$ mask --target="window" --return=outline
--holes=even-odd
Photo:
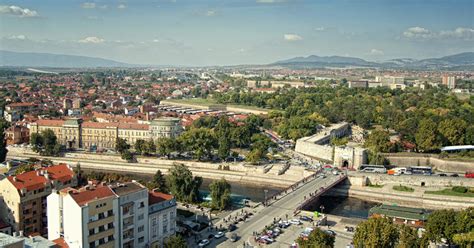
[[[143,225],[138,227],[138,232],[143,232],[144,230],[144,226]]]
[[[90,248],[95,248],[96,247],[95,244],[95,240],[94,242],[90,242],[89,245]]]
[[[95,229],[89,229],[89,235],[94,235],[95,233]]]
[[[102,237],[99,241],[99,245],[101,245],[105,243],[105,239],[103,238]]]
[[[144,202],[140,202],[139,208],[141,208],[145,207],[145,206]]]
[[[114,240],[114,239],[113,235],[109,235],[108,238],[108,240],[109,242]]]
[[[114,228],[113,222],[109,223],[108,222],[107,228],[110,229]]]
[[[144,219],[144,215],[142,214],[141,213],[138,217],[138,220],[143,220]]]
[[[107,214],[108,216],[112,216],[113,214],[113,210],[108,210]]]
[[[144,241],[144,237],[139,237],[138,241],[139,243],[143,243]]]

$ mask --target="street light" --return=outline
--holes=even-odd
[[[264,206],[266,206],[267,202],[267,196],[268,190],[266,189],[264,189],[265,197],[264,202]]]
[[[320,206],[321,211],[322,215],[325,208],[323,205]]]

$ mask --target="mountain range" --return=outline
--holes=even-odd
[[[437,69],[466,70],[474,70],[474,52],[467,52],[436,58],[431,58],[418,60],[409,58],[403,58],[395,59],[379,62],[368,61],[360,58],[339,56],[320,56],[312,55],[305,57],[297,57],[268,64],[262,66],[275,67],[285,67],[295,69],[324,68],[333,67],[364,67],[387,68],[410,69],[424,69],[433,70]],[[0,50],[0,66],[9,67],[70,68],[126,67],[150,67],[145,65],[132,64],[106,59],[94,57],[70,55],[45,53],[18,52],[6,51]]]
[[[271,65],[298,69],[309,68],[341,67],[366,67],[389,68],[414,69],[464,69],[470,70],[474,69],[474,52],[467,52],[446,56],[438,58],[431,58],[418,60],[409,58],[394,59],[381,62],[373,62],[358,58],[353,57],[333,56],[321,56],[311,55],[307,57],[297,57],[272,63]]]

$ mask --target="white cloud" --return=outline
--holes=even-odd
[[[106,5],[102,5],[97,8],[103,9],[107,9],[109,7]]]
[[[303,39],[302,37],[296,34],[284,34],[284,40],[291,41],[298,41]]]
[[[88,9],[92,9],[96,8],[96,4],[91,2],[85,2],[81,4],[81,8]]]
[[[86,43],[97,44],[105,42],[105,40],[101,38],[92,36],[91,37],[87,37],[78,41],[80,43]]]
[[[14,35],[7,37],[7,39],[12,40],[27,40],[28,38],[27,36],[23,35]]]
[[[155,43],[159,43],[161,41],[158,39],[153,39],[152,42]]]
[[[120,4],[116,7],[119,9],[124,9],[128,7],[124,4]]]
[[[13,6],[1,5],[0,6],[0,14],[3,14],[25,18],[30,17],[37,17],[39,16],[37,12],[38,11],[28,9],[26,8],[20,8],[22,7],[11,5]]]
[[[453,30],[446,30],[438,32],[431,31],[425,28],[419,27],[412,27],[403,32],[403,36],[410,39],[426,40],[429,39],[453,39],[470,40],[474,40],[474,28],[459,27]]]
[[[215,16],[216,15],[216,11],[214,10],[209,10],[206,12],[206,16]]]
[[[371,55],[384,55],[384,52],[380,50],[373,48],[375,49],[371,49],[370,52]]]
[[[321,32],[326,30],[326,28],[324,27],[318,27],[316,28],[315,29],[315,30]]]

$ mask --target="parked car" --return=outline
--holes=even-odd
[[[452,177],[459,177],[459,175],[455,173],[450,176]]]
[[[211,242],[207,239],[203,239],[205,240],[201,240],[198,244],[199,247],[205,247],[206,246]]]
[[[287,221],[279,221],[278,226],[281,228],[286,228],[290,226],[292,224]]]
[[[301,221],[300,221],[297,219],[293,219],[288,222],[295,225],[299,225],[302,224]]]
[[[230,241],[232,242],[236,242],[239,238],[237,234],[233,233],[230,237]]]
[[[345,230],[348,232],[354,232],[354,230],[355,232],[354,227],[349,226],[345,226]]]
[[[216,232],[218,233],[214,234],[214,238],[218,239],[224,236],[224,232]]]
[[[336,236],[336,232],[335,232],[332,230],[325,230],[323,231],[333,236]]]
[[[442,174],[438,174],[438,176],[442,177],[446,177],[448,175],[444,173],[440,173]]]
[[[236,226],[234,224],[230,224],[227,229],[229,230],[227,231],[231,231],[229,232],[236,230]]]
[[[310,217],[306,216],[300,216],[300,218],[299,219],[303,221],[306,221],[311,222],[314,220]]]

